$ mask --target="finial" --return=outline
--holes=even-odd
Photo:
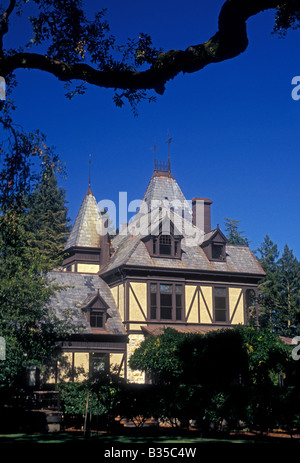
[[[172,138],[170,138],[169,130],[168,129],[167,136],[168,137],[166,142],[168,145],[168,168],[169,172],[171,171],[170,156],[170,144],[172,140]]]
[[[92,194],[91,185],[91,154],[89,154],[89,173],[88,186],[88,190],[86,194],[89,195],[87,194]]]
[[[154,143],[154,147],[150,149],[153,151],[154,151],[154,157],[155,171],[157,167],[156,154],[156,150],[158,150],[156,143]]]
[[[91,184],[91,154],[89,154],[89,188]]]

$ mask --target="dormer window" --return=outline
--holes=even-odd
[[[109,316],[107,312],[108,306],[100,295],[98,290],[97,293],[88,297],[85,302],[82,308],[86,315],[87,320],[91,326],[92,330],[102,330],[106,328],[106,323]]]
[[[163,232],[164,228],[162,226],[162,222],[157,230],[157,234],[149,235],[143,239],[149,253],[152,257],[156,257],[181,258],[181,241],[183,237],[175,228],[171,220],[169,224],[169,233]]]
[[[158,236],[148,236],[144,241],[148,250],[150,255],[154,257],[166,257],[181,258],[181,237],[173,236],[172,234],[166,235],[168,234],[161,234]]]
[[[226,261],[226,244],[227,240],[225,236],[218,227],[216,229],[204,235],[204,240],[201,246],[203,249],[207,257],[211,261]]]

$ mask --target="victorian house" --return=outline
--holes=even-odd
[[[73,319],[83,327],[81,332],[62,342],[61,347],[73,370],[80,367],[90,372],[115,366],[129,382],[145,382],[142,372],[131,371],[128,365],[129,357],[145,337],[160,334],[166,326],[188,333],[202,333],[239,324],[248,324],[253,308],[255,318],[257,288],[258,282],[264,277],[264,272],[248,246],[230,245],[218,225],[212,228],[211,219],[212,199],[195,197],[190,204],[186,199],[171,171],[169,163],[155,163],[155,169],[147,187],[140,207],[133,219],[121,227],[118,234],[112,238],[105,232],[106,225],[90,186],[83,200],[65,248],[67,255],[61,269],[51,272],[51,280],[66,288],[58,293],[52,303],[58,314],[62,314],[64,310],[71,310]],[[62,371],[57,368],[54,381],[62,379]]]

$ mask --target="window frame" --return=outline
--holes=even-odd
[[[185,307],[185,286],[184,282],[180,281],[171,281],[173,282],[162,280],[154,280],[148,282],[148,289],[147,287],[148,297],[147,320],[149,322],[182,323],[186,322]],[[170,285],[172,288],[171,293],[172,301],[171,318],[161,318],[161,285]],[[154,293],[156,296],[156,316],[154,319],[153,314],[154,306],[151,300]],[[177,305],[177,300],[176,295],[181,294],[181,309]],[[177,318],[177,309],[181,310],[181,319]],[[151,292],[151,285],[156,285],[156,292]],[[181,286],[181,293],[176,293],[176,286]]]
[[[224,243],[216,242],[212,242],[211,245],[211,261],[216,261],[223,262],[226,260],[225,245]],[[219,248],[221,249],[219,257],[214,257],[213,252],[214,248]]]
[[[218,324],[222,324],[226,325],[230,324],[229,309],[229,292],[228,287],[220,284],[221,285],[214,285],[213,288],[213,323]],[[224,289],[225,291],[225,320],[216,320],[216,310],[220,310],[221,309],[216,309],[216,297],[217,297],[215,289]]]
[[[105,352],[90,352],[89,357],[89,376],[93,376],[100,373],[105,373],[109,371],[110,365],[110,358],[109,353]],[[99,369],[95,370],[95,365],[98,361],[99,364],[102,359],[103,359],[104,367],[103,369]]]
[[[88,316],[90,327],[91,325],[92,330],[105,330],[105,325],[107,320],[106,311],[105,309],[93,308],[89,308],[88,312]],[[101,316],[102,318],[102,325],[101,327],[92,325],[91,320],[92,316],[95,316],[97,321],[97,317]]]
[[[151,235],[148,248],[149,252],[152,257],[168,258],[177,259],[181,259],[181,237],[175,237],[172,233],[168,234],[159,233],[158,235]],[[165,237],[169,237],[170,241],[170,254],[165,253],[161,253],[161,241]]]

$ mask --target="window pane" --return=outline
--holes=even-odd
[[[91,327],[100,328],[102,328],[104,324],[104,320],[103,313],[92,313],[90,316],[90,323]]]
[[[182,295],[180,294],[176,294],[176,320],[181,320],[182,318]]]
[[[220,322],[225,322],[226,320],[226,310],[217,310],[216,308],[215,313],[215,321]]]
[[[172,319],[172,285],[160,285],[161,292],[160,297],[160,311],[161,319],[165,319],[170,320]]]
[[[215,321],[218,322],[226,322],[227,316],[227,301],[226,297],[227,295],[226,288],[216,287],[218,288],[214,288],[215,304]]]
[[[178,243],[176,240],[174,243],[174,253],[176,257],[178,253]]]
[[[159,240],[160,248],[160,254],[165,255],[171,255],[171,237],[168,235],[161,235]]]
[[[221,296],[226,297],[226,288],[216,287],[215,286],[214,291],[215,296]]]
[[[167,307],[171,307],[172,309],[172,294],[164,294],[162,293],[160,298],[161,306]]]
[[[150,292],[152,293],[156,293],[157,287],[157,285],[155,284],[150,284]]]
[[[157,318],[157,313],[156,306],[152,307],[150,307],[150,318],[154,320]]]
[[[171,308],[165,307],[161,307],[161,319],[170,320],[172,320],[172,306]]]
[[[162,284],[160,284],[160,292],[163,293],[172,294],[172,285]]]
[[[177,294],[181,294],[182,292],[182,285],[176,285],[176,292]]]
[[[223,246],[221,245],[212,245],[212,258],[215,259],[220,259],[222,257],[223,253]]]
[[[217,309],[221,309],[225,310],[226,308],[226,299],[223,297],[215,297],[215,308]]]
[[[150,318],[152,319],[156,319],[157,317],[157,305],[156,292],[150,294]],[[156,289],[156,285],[152,285],[155,286]]]
[[[156,254],[157,252],[157,250],[156,239],[153,239],[153,254]]]

